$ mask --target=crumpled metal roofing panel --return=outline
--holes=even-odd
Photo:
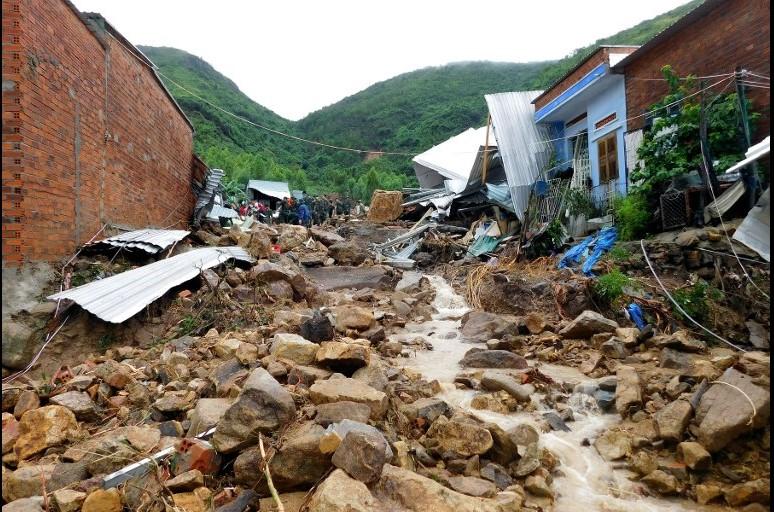
[[[741,224],[734,233],[733,238],[754,250],[764,259],[770,263],[770,188],[767,188],[765,192],[760,197],[758,202],[750,211]]]
[[[543,91],[525,91],[493,94],[485,96],[491,117],[499,152],[505,171],[516,215],[523,221],[529,200],[530,188],[549,161],[551,153],[551,145],[543,142],[549,139],[548,129],[534,122],[534,107],[531,102]]]
[[[214,204],[209,212],[206,216],[210,219],[218,220],[220,218],[238,218],[238,213],[234,209],[228,208],[218,204]]]
[[[168,290],[197,276],[201,271],[221,264],[231,259],[235,259],[250,263],[255,261],[243,248],[236,246],[230,247],[210,247],[193,250],[134,269],[49,296],[48,300],[70,299],[100,319],[113,323],[121,323],[139,312],[147,305],[163,296]]]
[[[274,198],[281,199],[290,198],[291,196],[289,189],[288,183],[284,182],[280,182],[259,180],[248,180],[247,189],[252,189]]]
[[[476,129],[472,128],[452,137],[441,143],[416,156],[412,160],[421,187],[435,186],[437,179],[433,179],[432,171],[450,180],[460,180],[463,185],[467,183],[479,152],[486,142],[487,126]],[[489,133],[489,145],[493,147],[496,143],[493,133]],[[428,185],[423,184],[424,180]]]

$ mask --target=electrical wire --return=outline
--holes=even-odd
[[[725,77],[735,74],[735,72],[730,73],[718,74],[711,75],[701,76],[694,76],[676,77],[676,79],[685,81]],[[672,80],[663,77],[659,78],[650,78],[636,77],[624,75],[627,80],[652,81],[670,81]]]
[[[35,364],[46,347],[54,338],[64,326],[67,322],[69,318],[69,315],[58,327],[54,332],[47,335],[45,342],[28,365],[24,369],[17,372],[2,379],[3,384],[11,382],[29,371]]]
[[[647,254],[644,243],[644,239],[640,239],[640,243],[643,255],[648,266],[652,274],[665,294],[676,308],[688,319],[694,324],[709,334],[730,346],[742,352],[747,352],[747,351],[722,337],[704,326],[691,317],[680,305],[673,297],[666,288],[656,272]]]
[[[646,116],[651,115],[656,112],[673,106],[701,93],[705,91],[713,88],[725,82],[731,83],[734,77],[734,72],[724,78],[689,95],[663,106],[641,114],[624,119],[627,122]],[[575,135],[543,140],[537,144],[542,144],[564,140],[565,140],[577,137],[579,135]]]
[[[722,252],[699,247],[696,247],[697,250],[714,254],[727,257],[734,257],[734,255],[729,253]],[[756,260],[749,258],[737,256],[738,259],[744,260],[752,263],[764,265],[770,265],[770,263],[768,262]]]

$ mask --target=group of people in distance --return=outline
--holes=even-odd
[[[295,224],[307,226],[324,224],[329,218],[339,215],[362,214],[365,209],[361,202],[355,202],[349,197],[334,199],[329,199],[323,196],[306,196],[302,199],[288,198],[277,201],[273,210],[268,200],[255,200],[244,202],[235,208],[241,217],[253,216],[256,220],[268,224]]]

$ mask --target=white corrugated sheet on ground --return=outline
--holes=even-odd
[[[754,250],[763,258],[770,263],[770,189],[766,189],[760,198],[756,206],[752,208],[741,224],[734,233],[733,238]]]
[[[471,128],[443,142],[416,156],[412,159],[416,175],[421,187],[426,189],[440,187],[446,179],[455,182],[448,185],[447,189],[458,193],[465,189],[478,155],[486,143],[487,126],[476,129]],[[489,137],[489,147],[495,146],[496,142],[493,134],[490,130]]]
[[[115,247],[134,248],[141,249],[154,255],[186,237],[191,232],[184,230],[143,229],[124,233],[95,242],[88,245],[94,245],[107,244]]]
[[[493,129],[505,171],[516,215],[522,220],[528,205],[530,190],[540,173],[548,164],[552,150],[550,144],[543,142],[550,138],[546,128],[534,122],[534,107],[531,102],[543,91],[523,91],[484,95],[492,118]]]
[[[291,196],[287,182],[279,182],[259,180],[249,180],[247,187],[248,190],[254,190],[268,196],[280,199],[290,198]]]
[[[705,207],[704,212],[704,222],[706,223],[710,222],[711,218],[719,218],[732,207],[745,194],[745,187],[742,180],[739,180],[729,188],[714,201]]]
[[[114,323],[121,323],[139,312],[147,305],[161,297],[170,289],[195,277],[203,270],[219,265],[231,259],[252,263],[254,259],[241,247],[210,247],[193,250],[75,288],[49,296],[49,300],[69,299],[103,320]]]

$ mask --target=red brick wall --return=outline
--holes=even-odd
[[[593,54],[576,69],[562,80],[554,85],[535,100],[535,111],[537,111],[545,106],[603,62],[607,62],[609,54],[611,50],[615,53],[629,53],[635,50],[637,47],[623,48],[612,48],[602,47]]]
[[[651,105],[661,100],[669,90],[664,82],[636,80],[632,77],[646,78],[661,77],[660,69],[668,64],[680,75],[692,74],[702,76],[733,72],[739,66],[770,76],[770,2],[762,0],[727,0],[705,15],[648,51],[625,67],[628,118],[640,115]],[[748,95],[757,111],[763,110],[764,118],[758,128],[758,139],[768,134],[770,102],[768,89],[750,89]],[[628,121],[628,130],[640,129],[645,121],[644,116]]]
[[[3,227],[3,268],[27,261],[54,261],[72,253],[77,245],[90,239],[105,222],[137,228],[187,222],[194,202],[191,186],[193,131],[157,82],[150,68],[103,30],[98,37],[63,0],[2,0],[3,28],[3,133],[2,137]]]

